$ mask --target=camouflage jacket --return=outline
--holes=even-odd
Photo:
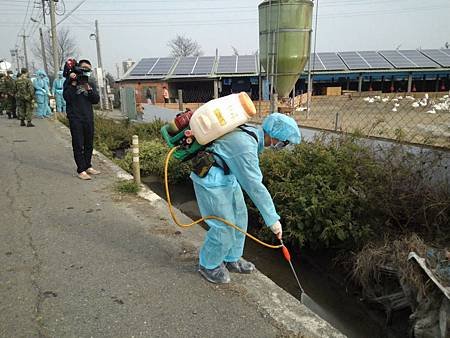
[[[4,77],[3,81],[4,83],[3,88],[4,86],[4,93],[10,96],[14,96],[16,93],[16,82],[13,78],[9,77]]]
[[[17,81],[16,82],[16,97],[17,99],[30,102],[34,100],[35,96],[35,92],[34,87],[31,81],[28,77],[27,75],[21,75]]]

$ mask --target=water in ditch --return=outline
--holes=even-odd
[[[407,313],[394,314],[393,320],[395,324],[389,328],[385,326],[385,317],[383,312],[372,309],[360,301],[356,291],[346,289],[345,283],[341,283],[342,277],[333,267],[330,255],[324,252],[309,252],[293,253],[293,263],[303,287],[306,293],[314,302],[304,304],[350,338],[367,338],[390,337],[394,338],[407,337]],[[272,250],[261,246],[247,239],[245,248],[244,257],[254,263],[258,269],[282,288],[297,298],[300,298],[298,286],[289,266],[279,250]],[[176,207],[193,219],[198,219],[200,215],[195,198],[193,188],[190,182],[170,186],[172,201]],[[159,177],[147,177],[142,180],[157,194],[165,199],[165,193],[162,181]]]

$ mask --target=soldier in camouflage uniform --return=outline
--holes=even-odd
[[[4,78],[5,98],[5,102],[4,107],[8,116],[9,119],[13,118],[17,118],[16,111],[16,85],[15,80],[11,77],[12,73],[12,71],[8,71],[6,77]]]
[[[35,127],[31,122],[32,118],[33,110],[35,102],[34,87],[31,81],[28,76],[28,71],[25,67],[21,71],[21,75],[16,83],[16,95],[19,117],[21,121],[20,126],[25,126],[25,118],[27,121],[26,127]]]

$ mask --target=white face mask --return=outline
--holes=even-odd
[[[273,140],[274,139],[270,138],[271,139],[270,144],[268,147],[268,148],[276,150],[278,150],[282,149],[290,143],[288,141],[282,142],[284,141],[278,141],[278,142],[274,144]]]

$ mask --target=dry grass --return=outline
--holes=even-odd
[[[423,295],[425,294],[427,290],[422,271],[418,268],[416,264],[411,264],[407,259],[409,252],[414,251],[424,257],[427,246],[421,238],[415,234],[396,240],[386,239],[380,244],[371,243],[367,245],[356,255],[353,273],[353,278],[360,284],[366,295],[370,297],[379,296],[380,288],[384,282],[386,268],[396,270],[402,284],[407,285]]]

